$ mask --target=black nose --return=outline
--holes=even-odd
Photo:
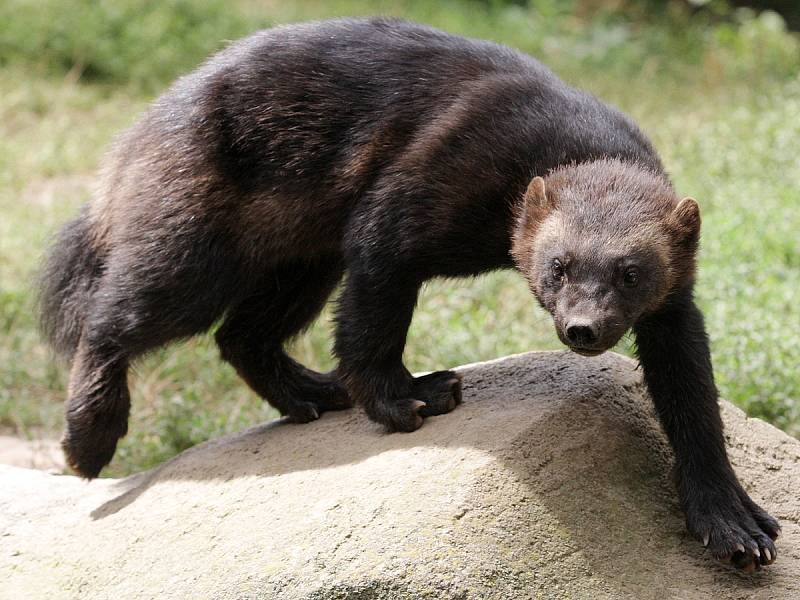
[[[566,336],[571,344],[578,347],[583,347],[595,345],[599,338],[597,325],[588,321],[575,319],[568,323],[566,329]]]

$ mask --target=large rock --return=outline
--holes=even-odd
[[[416,433],[385,435],[358,411],[329,414],[311,425],[272,423],[195,447],[156,469],[121,480],[84,481],[11,467],[0,467],[0,595],[4,598],[387,598],[490,598],[685,599],[800,598],[800,442],[723,402],[730,454],[743,483],[784,524],[777,563],[752,578],[719,567],[686,532],[669,476],[671,455],[652,413],[633,362],[611,353],[591,360],[562,352],[522,355],[463,368],[465,403],[450,415],[429,419]]]

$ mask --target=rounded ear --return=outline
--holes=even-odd
[[[515,206],[515,221],[511,252],[521,270],[525,273],[529,271],[535,233],[539,225],[546,217],[553,203],[546,193],[545,182],[542,177],[537,176],[530,181],[521,202]]]
[[[524,204],[526,211],[532,211],[534,212],[546,207],[548,203],[546,192],[544,179],[542,177],[538,176],[532,179],[528,186],[524,196]]]
[[[689,242],[696,242],[699,238],[700,233],[701,221],[699,206],[696,200],[690,197],[684,197],[678,204],[671,215],[671,220],[676,231],[682,241]]]

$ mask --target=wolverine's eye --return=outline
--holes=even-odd
[[[639,274],[636,268],[631,267],[626,270],[623,277],[623,280],[626,287],[634,287],[638,285],[639,279]]]
[[[560,282],[564,279],[565,275],[564,268],[562,264],[558,259],[554,259],[552,264],[551,269],[552,276],[555,281]]]

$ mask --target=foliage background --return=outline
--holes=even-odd
[[[653,138],[679,190],[700,200],[704,221],[698,297],[707,317],[720,392],[754,416],[767,419],[796,437],[800,432],[800,309],[797,304],[800,281],[800,41],[777,12],[735,8],[721,1],[593,0],[470,1],[466,0],[304,0],[300,1],[212,0],[0,0],[0,429],[28,437],[59,435],[67,369],[55,363],[36,333],[33,288],[36,268],[51,235],[90,197],[93,176],[105,148],[173,78],[189,70],[228,41],[272,24],[343,15],[391,14],[424,22],[457,33],[500,41],[535,55],[574,85],[588,89],[631,114]],[[133,412],[130,430],[107,474],[119,475],[154,465],[197,442],[274,417],[219,358],[210,336],[202,336],[154,353],[137,365],[132,376]],[[495,273],[475,280],[434,281],[425,288],[411,330],[405,359],[412,370],[431,370],[533,349],[559,349],[551,324],[514,273]],[[318,368],[331,368],[329,309],[315,326],[292,345],[298,359]],[[631,353],[629,339],[617,350]]]

